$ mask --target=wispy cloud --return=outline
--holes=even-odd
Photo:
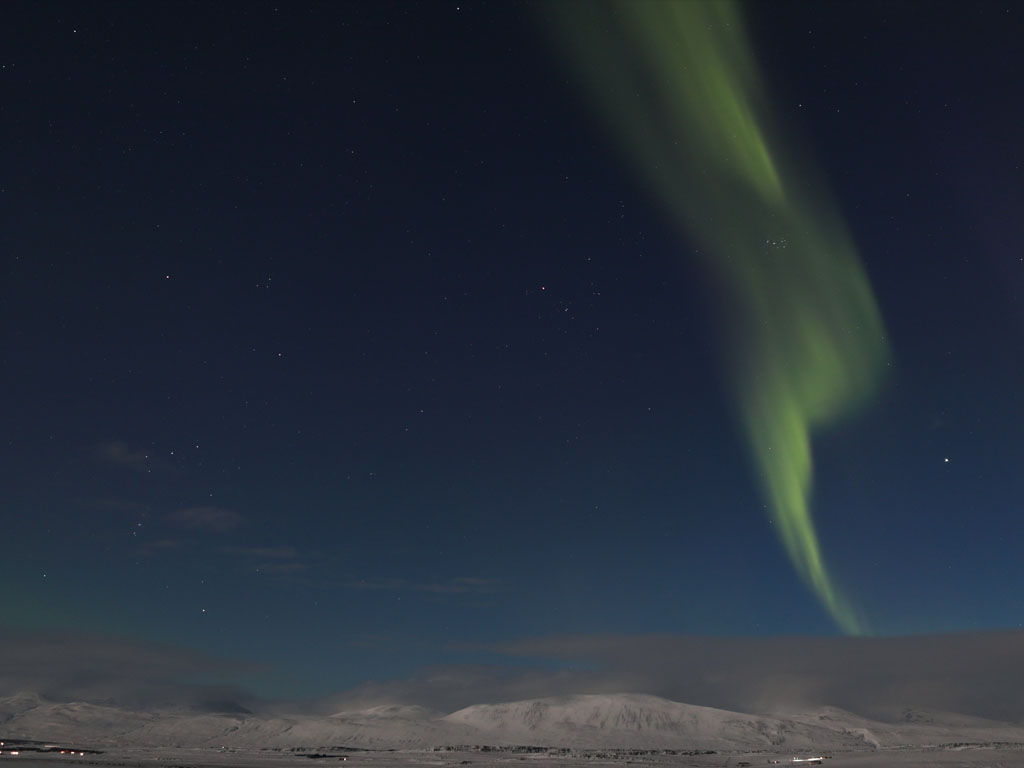
[[[240,559],[246,563],[246,568],[250,568],[258,573],[293,580],[309,571],[310,567],[306,560],[295,547],[289,545],[267,546],[233,546],[220,547],[220,551],[229,556]]]
[[[407,583],[404,579],[384,577],[369,577],[351,581],[346,584],[349,589],[366,590],[396,590],[406,588]]]
[[[305,563],[296,561],[294,562],[265,562],[261,563],[256,566],[257,570],[261,573],[280,576],[294,576],[307,572],[310,567]]]
[[[236,530],[243,521],[242,515],[235,511],[215,506],[196,506],[179,509],[167,516],[170,521],[187,529],[224,533]]]
[[[231,555],[260,559],[281,560],[294,559],[298,558],[298,552],[293,546],[268,546],[262,547],[256,546],[252,547],[240,546],[225,546],[220,549],[225,553]]]
[[[30,691],[58,701],[111,701],[128,706],[150,706],[176,704],[215,709],[230,706],[230,702],[251,704],[254,699],[230,682],[234,677],[256,671],[253,667],[210,657],[191,650],[135,641],[117,637],[78,633],[28,633],[7,630],[0,639],[0,696]],[[194,680],[205,680],[207,684],[197,685]]]
[[[137,551],[140,556],[152,556],[161,553],[172,552],[181,548],[182,542],[172,539],[165,539],[140,541]]]
[[[148,450],[134,447],[124,441],[103,441],[92,446],[91,452],[94,458],[103,465],[122,468],[141,473],[149,473],[153,471],[166,471],[172,467],[167,462],[152,455]]]
[[[616,684],[683,701],[754,712],[832,705],[874,716],[885,716],[904,707],[933,709],[1020,720],[1024,715],[1024,631],[1009,631],[919,636],[883,637],[748,637],[714,638],[687,636],[572,636],[527,640],[503,647],[515,656],[564,661],[598,670],[593,681],[606,674]]]
[[[671,635],[649,636],[574,636],[535,638],[487,649],[514,657],[514,663],[504,666],[457,665],[426,668],[406,680],[368,682],[323,701],[324,710],[366,707],[384,703],[416,704],[447,712],[471,704],[583,693],[639,692],[688,703],[753,713],[777,713],[829,705],[882,719],[899,719],[906,709],[946,711],[1017,722],[1024,720],[1024,631],[876,638],[822,637],[727,638]]]
[[[490,594],[502,591],[507,588],[507,583],[500,579],[477,577],[458,577],[446,580],[427,582],[418,582],[402,578],[384,577],[369,577],[351,581],[346,586],[352,589],[363,590],[403,590],[441,595],[472,594]]]
[[[411,588],[417,591],[428,592],[439,594],[489,594],[501,591],[507,587],[506,582],[492,578],[470,577],[459,577],[443,582],[414,584]]]
[[[92,502],[89,506],[91,509],[121,513],[142,515],[146,514],[152,509],[149,505],[117,498],[107,497]]]
[[[455,664],[425,668],[405,679],[364,683],[314,703],[288,705],[327,713],[385,704],[415,704],[448,713],[466,705],[582,693],[646,693],[688,703],[754,713],[774,713],[831,705],[881,719],[901,718],[907,708],[953,712],[1019,722],[1024,719],[1024,630],[950,635],[874,638],[824,637],[727,638],[674,635],[626,636],[603,635],[542,637],[477,649],[508,658],[508,665]],[[114,700],[123,704],[212,703],[232,699],[260,706],[231,685],[232,679],[259,671],[188,650],[113,637],[76,633],[28,633],[9,630],[0,635],[0,696],[30,690],[58,700]],[[403,639],[369,635],[352,636],[352,648],[402,650]]]

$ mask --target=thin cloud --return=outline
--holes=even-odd
[[[238,512],[215,506],[196,506],[179,509],[168,516],[170,521],[187,529],[225,533],[235,530],[243,522],[243,518]]]
[[[402,680],[370,681],[314,702],[279,703],[279,707],[327,713],[386,704],[415,704],[446,713],[469,705],[573,694],[645,693],[683,702],[751,713],[778,714],[830,705],[880,719],[902,719],[907,709],[953,712],[1015,722],[1024,721],[1024,630],[948,635],[878,638],[820,637],[732,638],[671,635],[629,636],[602,635],[542,637],[476,649],[508,658],[509,664],[432,666]],[[100,635],[61,633],[9,633],[0,638],[0,697],[28,690],[56,700],[113,701],[130,706],[177,704],[211,707],[214,702],[236,701],[250,708],[266,707],[231,683],[258,670],[184,649]],[[353,636],[352,646],[400,650],[403,642],[379,636]]]
[[[224,553],[237,556],[268,560],[281,560],[294,559],[298,558],[298,552],[293,546],[256,547],[234,546],[226,546],[221,548]]]
[[[164,538],[160,539],[140,542],[137,552],[141,556],[146,557],[155,555],[159,553],[173,552],[182,546],[182,542],[177,540]]]
[[[749,713],[772,714],[834,706],[878,719],[900,719],[908,709],[952,712],[1014,722],[1024,721],[1024,631],[1004,632],[882,638],[818,637],[740,638],[679,636],[572,636],[539,638],[479,649],[514,657],[515,664],[484,666],[459,665],[427,668],[405,680],[365,683],[318,702],[323,711],[360,708],[382,704],[413,704],[448,712],[468,705],[583,693],[645,693],[681,702]]]
[[[99,463],[109,466],[126,469],[139,473],[149,473],[156,470],[165,471],[171,468],[168,463],[155,457],[147,450],[133,447],[125,441],[104,441],[93,446],[91,451],[93,456]]]
[[[407,588],[408,583],[405,579],[382,577],[368,577],[362,579],[354,580],[347,583],[346,586],[351,589],[362,590],[395,590]]]
[[[506,587],[506,583],[500,579],[473,577],[458,577],[446,582],[417,584],[412,586],[413,590],[438,594],[488,594],[501,591]]]
[[[507,583],[499,579],[476,577],[457,577],[449,580],[433,582],[415,582],[407,579],[386,577],[369,577],[348,582],[346,586],[352,589],[363,590],[402,590],[440,595],[475,594],[490,594],[501,591],[507,587]]]
[[[258,564],[255,569],[261,573],[280,576],[293,576],[304,573],[309,570],[309,566],[304,562],[266,562]]]
[[[628,682],[633,689],[683,701],[751,712],[775,712],[787,709],[829,705],[884,718],[903,708],[935,709],[1017,721],[1024,719],[1024,631],[993,632],[873,638],[850,637],[711,638],[687,636],[586,636],[536,639],[505,646],[503,650],[516,656],[561,661],[591,666],[616,680],[616,685]]]
[[[245,569],[250,568],[261,574],[279,577],[290,580],[295,580],[301,575],[309,571],[310,567],[304,560],[293,546],[283,545],[279,546],[221,546],[220,551],[227,555],[238,558],[245,562]]]
[[[57,701],[113,702],[122,706],[139,707],[178,705],[212,709],[223,708],[227,701],[247,706],[257,701],[231,681],[235,678],[256,671],[254,666],[212,657],[187,649],[86,633],[35,633],[6,631],[0,639],[0,697],[23,692],[32,692]],[[196,684],[194,680],[204,680],[205,684]]]
[[[107,497],[92,502],[89,507],[96,510],[129,514],[144,515],[149,513],[151,509],[149,505],[117,498]]]
[[[520,666],[451,665],[426,667],[405,680],[370,681],[311,703],[312,711],[327,714],[340,711],[364,709],[381,705],[404,704],[421,706],[438,712],[452,712],[473,704],[502,702],[583,693],[618,692],[630,689],[611,688],[604,690],[604,682],[594,684],[583,679],[582,675],[570,670],[531,669]]]

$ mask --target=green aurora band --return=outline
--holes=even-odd
[[[810,508],[812,477],[810,432],[850,413],[875,390],[889,359],[884,327],[866,275],[837,207],[829,202],[824,185],[794,151],[786,154],[779,131],[773,131],[766,97],[737,3],[690,0],[590,0],[546,4],[539,7],[642,177],[649,182],[669,214],[699,250],[702,263],[723,299],[721,308],[729,369],[740,414],[777,532],[797,572],[845,633],[866,634],[867,624],[835,584],[825,564]]]

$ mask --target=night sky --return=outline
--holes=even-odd
[[[558,635],[832,636],[844,631],[787,557],[734,401],[723,351],[723,308],[694,238],[671,216],[575,70],[542,5],[454,0],[442,2],[180,4],[22,3],[5,7],[0,53],[0,324],[3,370],[0,613],[3,633],[71,633],[171,646],[245,664],[233,681],[263,696],[320,696],[372,680],[400,680],[429,665],[522,664],[502,644]],[[833,200],[873,289],[888,351],[877,391],[837,425],[813,434],[813,519],[829,573],[874,636],[1012,629],[1024,624],[1024,443],[1024,192],[1021,142],[1024,15],[1013,3],[778,3],[743,5],[753,56],[777,125],[816,174],[809,194]],[[698,175],[679,181],[696,200],[705,194]]]

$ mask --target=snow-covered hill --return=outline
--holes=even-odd
[[[957,742],[1024,742],[1024,727],[959,716],[917,712],[882,724],[833,707],[782,716],[759,716],[685,704],[641,694],[583,695],[471,706],[444,716],[416,706],[385,706],[324,716],[199,713],[177,710],[143,712],[93,704],[53,702],[29,693],[0,700],[0,737],[59,741],[88,746],[188,747],[230,747],[248,749],[348,747],[370,749],[420,748],[449,745],[521,745],[591,749],[656,749],[742,751],[783,749],[826,751]]]
[[[587,748],[610,747],[660,749],[738,750],[763,749],[784,744],[796,748],[864,748],[869,746],[861,736],[821,725],[750,715],[679,703],[641,694],[583,695],[487,705],[476,705],[448,715],[443,721],[470,727],[481,734],[486,734],[488,743],[505,744],[543,744]]]

